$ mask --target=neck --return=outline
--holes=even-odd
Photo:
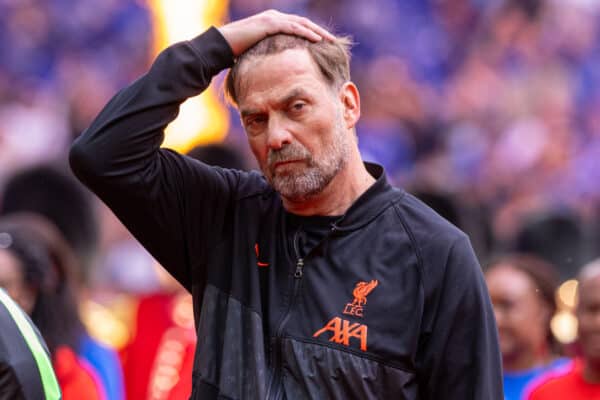
[[[375,182],[375,178],[370,175],[366,169],[359,155],[356,153],[348,160],[348,164],[339,172],[324,190],[320,193],[307,199],[297,200],[282,197],[284,208],[288,211],[297,215],[308,216],[314,215],[329,216],[343,215],[354,202],[359,197]]]

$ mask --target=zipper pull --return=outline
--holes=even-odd
[[[303,274],[303,269],[304,263],[302,258],[299,258],[297,261],[295,273],[294,274],[294,278],[298,279],[302,278]]]

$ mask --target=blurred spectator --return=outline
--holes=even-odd
[[[76,253],[79,264],[82,268],[79,273],[83,283],[88,281],[94,261],[98,239],[98,223],[95,213],[93,199],[72,176],[57,164],[42,164],[20,170],[8,178],[0,197],[0,215],[4,215],[17,212],[32,212],[42,215],[54,223]]]
[[[5,261],[0,264],[0,279],[10,296],[27,312],[42,334],[48,346],[64,400],[79,399],[84,392],[87,399],[105,399],[106,395],[93,367],[77,355],[84,328],[78,315],[76,299],[73,292],[76,271],[75,266],[75,259],[70,249],[57,230],[48,222],[41,217],[24,214],[16,214],[0,219],[0,253]]]
[[[531,215],[522,222],[522,226],[516,234],[514,246],[516,251],[535,254],[558,267],[562,278],[566,279],[573,276],[577,273],[577,267],[586,261],[585,246],[587,238],[585,238],[581,227],[582,225],[577,216],[570,213],[546,213],[539,215]]]
[[[557,273],[552,266],[533,256],[516,254],[498,258],[489,265],[485,273],[486,280],[494,308],[499,333],[503,364],[505,399],[510,400],[522,400],[527,385],[544,372],[556,368],[565,363],[566,359],[557,359],[557,344],[550,329],[550,321],[556,310],[554,298],[558,283]]]
[[[49,164],[35,166],[18,172],[7,180],[0,202],[0,216],[18,212],[26,212],[38,214],[46,218],[57,227],[75,253],[76,259],[73,266],[76,270],[77,280],[73,288],[77,301],[85,306],[90,300],[89,284],[98,244],[98,225],[92,199],[74,179],[58,167]],[[124,393],[122,372],[118,356],[115,351],[88,335],[87,330],[83,329],[79,337],[78,354],[87,360],[97,371],[109,398],[118,400],[123,398]]]
[[[540,379],[536,386],[531,389],[528,400],[591,400],[600,399],[600,260],[597,260],[583,267],[579,275],[578,302],[576,309],[576,316],[578,320],[578,343],[580,350],[580,357],[576,358],[571,364],[560,371],[546,375]]]

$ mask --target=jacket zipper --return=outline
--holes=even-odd
[[[297,295],[301,279],[303,277],[304,259],[299,256],[299,250],[297,242],[301,227],[296,233],[294,237],[294,249],[297,257],[296,266],[293,276],[294,280],[292,293],[292,297],[277,329],[275,335],[273,373],[271,377],[267,392],[266,399],[279,399],[281,392],[281,388],[280,386],[282,363],[282,352],[281,348],[282,344],[282,339],[281,334],[285,325],[288,320]],[[275,394],[271,397],[271,393],[275,390]]]

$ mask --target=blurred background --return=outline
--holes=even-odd
[[[563,344],[575,340],[575,321],[570,313],[577,285],[573,279],[582,266],[600,255],[600,0],[348,0],[342,1],[290,0],[0,0],[0,209],[4,214],[24,209],[67,220],[63,223],[53,220],[80,255],[81,316],[92,337],[116,349],[124,365],[125,381],[143,381],[141,389],[122,388],[136,398],[171,398],[194,343],[190,301],[122,227],[113,215],[83,188],[73,196],[52,182],[53,173],[71,183],[66,158],[70,142],[86,127],[114,93],[144,73],[157,53],[171,43],[190,38],[210,27],[270,8],[306,15],[337,33],[353,35],[352,75],[362,95],[362,116],[357,130],[363,159],[383,163],[392,182],[417,196],[470,235],[482,267],[498,256],[510,253],[532,253],[554,266],[560,279],[554,333]],[[215,78],[209,91],[183,105],[180,117],[169,128],[165,145],[184,152],[214,143],[237,156],[242,168],[255,168],[238,116],[222,99],[222,75]],[[142,377],[131,378],[127,361],[135,358],[136,339],[151,341],[154,351]],[[149,339],[138,339],[142,325],[156,326],[157,315],[143,316],[143,308],[164,309],[163,331]]]

